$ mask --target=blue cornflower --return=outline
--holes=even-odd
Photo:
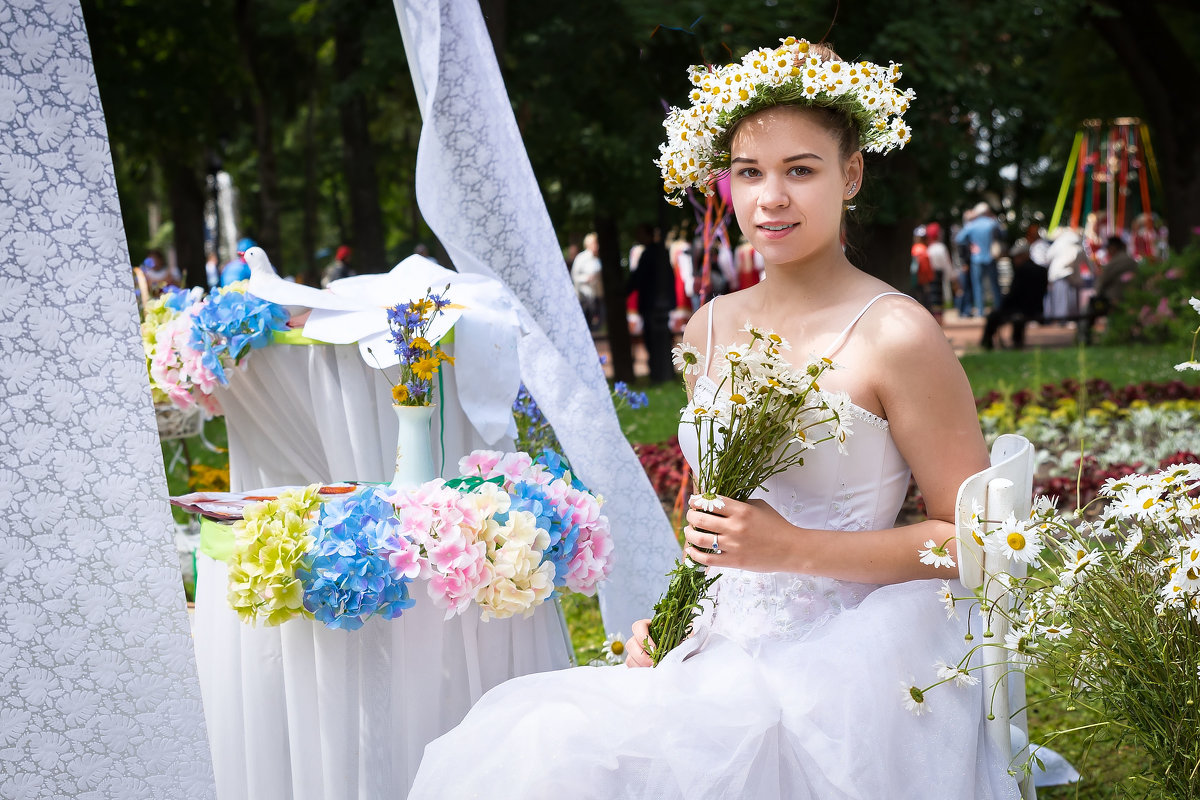
[[[613,387],[613,394],[615,399],[628,405],[631,410],[638,410],[648,405],[648,399],[646,394],[641,392],[637,392],[630,389],[626,383],[622,381],[617,381]]]

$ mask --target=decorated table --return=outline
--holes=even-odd
[[[516,352],[519,328],[494,280],[453,274],[423,259],[405,261],[388,275],[345,279],[332,292],[297,296],[265,266],[260,269],[247,286],[203,300],[168,298],[176,315],[144,332],[155,386],[184,406],[191,402],[227,417],[231,491],[266,496],[276,487],[338,481],[386,482],[394,476],[399,425],[391,394],[402,370],[389,337],[388,308],[444,283],[458,306],[430,337],[455,364],[431,380],[434,406],[429,434],[432,475],[456,476],[459,459],[477,448],[513,449],[512,403],[520,383]],[[357,630],[336,629],[303,615],[275,625],[243,623],[229,604],[229,569],[210,521],[198,556],[194,640],[217,786],[221,800],[291,798],[375,798],[404,796],[426,743],[452,727],[485,691],[512,677],[571,665],[571,649],[556,600],[550,599],[523,615],[483,621],[479,609],[450,616],[433,602],[416,602],[395,619],[368,618]],[[410,595],[424,598],[429,578],[416,576]],[[308,312],[304,329],[286,327],[284,320]],[[471,375],[471,385],[460,385],[459,375]],[[191,316],[190,328],[176,320]]]

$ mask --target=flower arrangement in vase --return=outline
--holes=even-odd
[[[430,340],[430,331],[438,316],[451,305],[446,296],[448,284],[441,294],[436,294],[431,289],[420,299],[397,305],[388,310],[390,337],[399,360],[400,375],[392,390],[393,405],[398,419],[396,462],[391,488],[397,489],[419,485],[434,475],[430,446],[433,381],[443,364],[453,364],[454,359]]]

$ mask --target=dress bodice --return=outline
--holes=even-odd
[[[762,499],[795,526],[822,530],[857,531],[892,528],[907,492],[910,471],[893,440],[888,422],[858,406],[849,405],[851,435],[847,438],[845,455],[829,441],[806,453],[804,463],[772,477],[752,497]],[[726,568],[715,585],[716,610],[707,620],[715,631],[744,643],[761,637],[802,638],[844,609],[856,607],[876,586],[823,577],[788,573],[762,573]],[[698,441],[695,425],[684,422],[679,425],[679,443],[694,474],[697,463]],[[717,384],[704,374],[695,383],[694,399],[703,405],[715,399]],[[853,326],[852,322],[835,343],[840,344]],[[711,340],[705,362],[711,356]]]
[[[826,530],[853,531],[892,528],[908,488],[909,470],[891,437],[888,422],[856,406],[849,406],[853,417],[845,455],[829,442],[807,453],[804,463],[770,478],[752,497],[763,499],[794,526]],[[853,608],[877,586],[822,577],[787,573],[762,573],[724,568],[716,585],[716,608],[711,620],[713,630],[743,642],[763,637],[801,638],[846,608]],[[690,466],[695,473],[698,449],[696,430],[691,423],[680,423],[679,441]],[[696,382],[695,397],[698,402],[712,401],[717,386],[704,375]]]

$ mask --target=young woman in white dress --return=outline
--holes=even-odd
[[[649,634],[645,620],[635,627],[626,667],[582,668],[515,679],[485,695],[460,726],[428,746],[410,798],[728,798],[985,800],[1018,797],[1016,783],[983,734],[983,687],[946,685],[914,704],[907,687],[935,684],[937,660],[954,665],[966,650],[961,622],[950,620],[938,594],[954,570],[936,569],[917,558],[925,542],[953,540],[954,502],[960,482],[989,463],[970,387],[939,326],[921,305],[850,264],[842,247],[844,206],[863,188],[862,128],[844,111],[803,102],[758,107],[724,130],[737,223],[767,265],[763,283],[705,305],[690,322],[684,338],[704,354],[705,375],[690,377],[690,390],[701,403],[713,396],[720,346],[749,341],[740,330],[747,322],[785,336],[796,359],[820,352],[839,364],[822,379],[822,389],[848,392],[853,425],[845,456],[832,446],[816,448],[800,466],[772,478],[757,499],[708,513],[694,507],[688,512],[687,553],[720,572],[714,606],[693,626],[693,636],[652,669],[640,643]],[[928,520],[894,528],[911,470],[924,496]],[[680,442],[693,465],[697,446],[691,425],[682,425]],[[837,57],[813,45],[826,67]]]

